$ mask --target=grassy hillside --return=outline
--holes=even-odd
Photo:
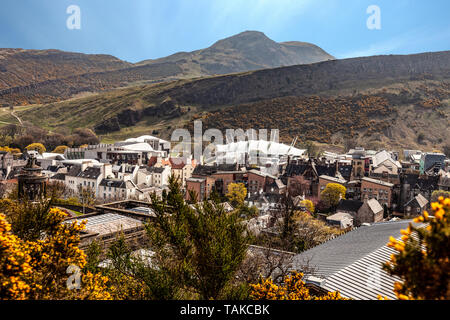
[[[262,70],[244,73],[131,87],[52,104],[42,105],[17,113],[22,119],[49,129],[91,127],[109,141],[116,139],[155,132],[166,137],[175,127],[188,126],[190,120],[202,117],[207,125],[220,128],[277,128],[281,130],[282,138],[287,141],[298,135],[302,140],[313,140],[323,143],[342,144],[345,139],[353,139],[361,144],[365,143],[411,147],[418,145],[431,148],[442,146],[449,135],[450,51],[406,56],[382,56],[330,61],[313,64]]]

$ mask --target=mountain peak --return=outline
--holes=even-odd
[[[240,33],[226,38],[218,41],[209,48],[217,48],[223,46],[247,46],[255,42],[263,42],[276,43],[276,42],[267,37],[263,32],[255,31],[245,31]]]

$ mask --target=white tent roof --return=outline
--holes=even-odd
[[[138,143],[127,145],[122,146],[123,149],[131,151],[142,151],[147,152],[154,151],[154,150],[148,143],[142,142],[143,143]]]
[[[283,144],[280,143],[262,140],[251,140],[249,141],[242,141],[221,145],[216,145],[216,151],[219,153],[227,153],[227,155],[248,153],[255,152],[259,152],[268,155],[281,155],[302,156],[306,150],[300,149]]]
[[[94,159],[68,159],[70,160],[66,160],[60,161],[64,164],[81,164],[85,162],[90,162],[95,165],[98,165],[102,164],[98,161]]]
[[[129,142],[142,143],[146,141],[147,140],[160,140],[160,142],[166,143],[169,141],[164,140],[154,136],[148,135],[144,135],[136,138],[130,138],[125,140],[125,142]]]

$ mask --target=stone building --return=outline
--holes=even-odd
[[[380,203],[376,199],[372,198],[367,200],[361,201],[347,200],[341,200],[337,208],[336,213],[346,213],[350,214],[353,218],[353,225],[358,226],[364,223],[374,223],[383,221],[384,210]]]

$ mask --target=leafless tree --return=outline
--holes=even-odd
[[[90,187],[84,187],[80,185],[78,188],[78,198],[82,205],[83,209],[83,214],[85,214],[85,208],[86,206],[90,206],[94,204],[96,200],[95,195],[95,191]]]
[[[276,283],[282,283],[285,276],[287,276],[292,268],[292,260],[295,254],[291,252],[284,251],[269,247],[250,246],[248,250],[246,260],[245,258],[237,274],[237,278],[239,281],[243,281],[247,283],[257,283],[261,277],[264,278],[271,278]]]

